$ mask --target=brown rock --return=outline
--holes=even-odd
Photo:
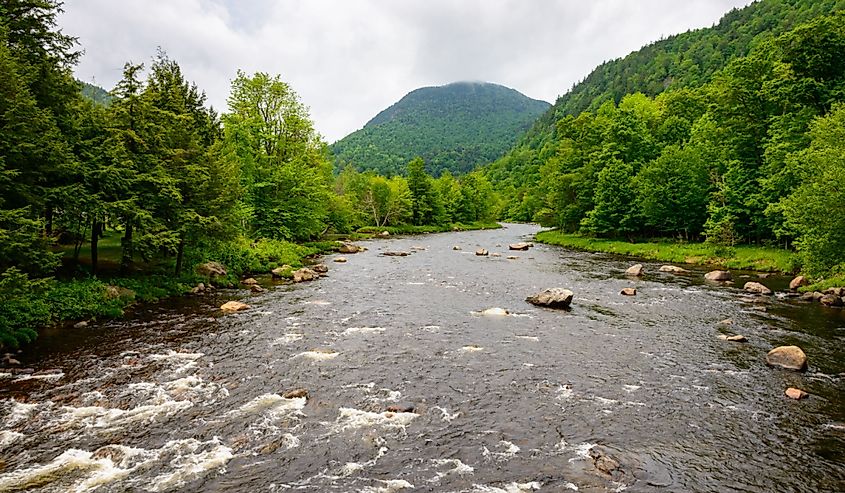
[[[302,268],[293,272],[293,282],[298,283],[312,281],[318,278],[319,274],[310,269],[306,268]]]
[[[381,254],[382,256],[395,257],[405,257],[410,255],[410,252],[402,251],[386,251]]]
[[[507,260],[516,260],[520,258],[517,256],[509,256],[508,255]]]
[[[476,250],[475,255],[478,256],[488,256],[489,254],[489,253],[486,249],[480,248]]]
[[[689,272],[688,270],[672,265],[665,265],[660,267],[659,271],[661,272],[678,273],[685,273]]]
[[[410,403],[401,403],[388,406],[386,409],[387,412],[396,413],[412,413],[416,410],[414,404]]]
[[[771,289],[760,283],[756,282],[746,282],[744,286],[744,291],[765,295],[770,295],[773,293]]]
[[[712,271],[705,274],[705,279],[711,281],[719,281],[723,282],[727,281],[731,281],[732,279],[731,273],[729,271],[725,271],[715,270],[717,271]]]
[[[741,335],[734,335],[732,336],[727,336],[725,340],[729,341],[730,342],[747,342],[747,338],[745,336]]]
[[[625,274],[629,276],[633,276],[637,277],[642,276],[644,272],[644,268],[642,264],[636,264],[626,269]]]
[[[329,270],[327,265],[320,263],[322,264],[316,264],[312,266],[311,265],[311,270],[318,273],[319,274],[323,274],[328,273]]]
[[[550,288],[527,298],[526,299],[527,302],[538,306],[542,306],[552,308],[568,308],[570,305],[574,295],[572,291],[561,288]]]
[[[241,283],[247,286],[255,285],[259,283],[253,278],[248,278],[246,279],[241,281]]]
[[[220,308],[223,312],[232,313],[243,310],[248,309],[250,306],[244,303],[237,301],[230,301],[223,304]]]
[[[197,274],[211,278],[219,276],[224,276],[228,273],[225,268],[221,263],[217,262],[207,262],[202,264],[197,265],[195,270]]]
[[[832,288],[829,288],[825,290],[823,294],[827,294],[839,297],[845,296],[845,287],[836,287]]]
[[[346,263],[347,261],[348,260],[344,257],[336,257],[334,260],[335,263]]]
[[[88,326],[88,322],[86,321],[82,321],[75,323],[73,326],[74,329],[80,329],[84,328]]]
[[[802,276],[797,276],[790,282],[789,287],[792,290],[796,290],[800,287],[809,285],[809,281],[806,277]]]
[[[300,398],[304,397],[308,397],[308,390],[303,388],[298,388],[289,391],[283,394],[283,397],[286,399]]]
[[[265,292],[265,289],[259,285],[257,284],[253,284],[255,285],[250,285],[250,291],[253,293],[260,293]]]
[[[807,358],[804,352],[798,346],[781,346],[773,349],[767,354],[766,359],[767,364],[771,366],[778,366],[787,369],[799,371],[807,370]]]
[[[509,246],[509,250],[524,251],[528,250],[530,248],[531,244],[526,242],[517,242],[519,243],[510,244]]]
[[[636,288],[632,288],[628,287],[630,288],[623,288],[620,294],[621,294],[625,296],[636,296],[637,292]]]
[[[340,245],[339,252],[345,254],[353,254],[362,251],[360,247],[354,244],[345,242]]]
[[[791,387],[785,390],[785,395],[790,398],[796,400],[800,400],[805,398],[809,396],[809,393],[797,388]]]
[[[733,325],[734,323],[733,319],[729,318],[719,322],[719,325],[725,325],[723,326]]]
[[[832,294],[825,294],[819,299],[820,303],[826,306],[833,307],[839,307],[843,306],[843,302],[840,297]]]

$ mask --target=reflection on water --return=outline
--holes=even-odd
[[[0,491],[302,491],[373,492],[432,491],[462,492],[599,491],[845,491],[845,312],[776,297],[747,297],[735,286],[704,284],[701,269],[682,275],[658,272],[659,264],[646,264],[646,277],[632,280],[623,276],[629,260],[538,245],[514,262],[501,247],[537,232],[534,226],[510,225],[507,229],[374,241],[317,282],[277,288],[253,297],[244,290],[172,301],[138,310],[129,320],[93,324],[87,329],[53,329],[43,334],[33,351],[20,357],[30,372],[0,369]],[[764,354],[775,345],[799,344],[809,356],[810,368],[804,375],[765,367]],[[544,310],[524,303],[525,297],[547,287],[566,287],[576,292],[571,312]],[[251,310],[222,317],[215,308],[227,299],[250,296]],[[797,403],[782,396],[789,385],[807,390],[812,398]],[[762,283],[783,291],[787,278],[767,278]],[[723,341],[718,335],[745,334],[746,344]],[[408,257],[378,256],[385,249],[414,252]],[[493,306],[509,311],[507,316],[478,316]],[[622,287],[637,287],[636,297],[619,296]],[[475,257],[478,246],[503,256]],[[307,397],[289,390],[307,388]]]

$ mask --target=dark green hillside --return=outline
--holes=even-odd
[[[416,156],[422,156],[429,170],[438,176],[445,169],[457,174],[467,173],[477,165],[487,163],[499,158],[534,121],[550,107],[549,103],[531,99],[513,89],[489,83],[460,82],[444,86],[422,88],[411,92],[395,104],[380,113],[360,130],[353,133],[332,145],[337,169],[349,164],[360,170],[373,170],[381,174],[390,175],[403,172],[408,162]]]
[[[98,86],[81,81],[80,80],[82,96],[102,105],[109,105],[113,98],[105,89]]]

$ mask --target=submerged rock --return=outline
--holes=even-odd
[[[481,314],[487,316],[505,316],[510,315],[508,311],[502,308],[495,307],[494,308],[490,308],[482,311]]]
[[[569,290],[561,288],[550,288],[531,296],[527,297],[526,301],[534,305],[552,308],[567,308],[569,307],[574,296],[573,292]]]
[[[704,276],[706,280],[713,281],[717,281],[724,282],[732,280],[732,274],[728,271],[715,270],[708,273]]]
[[[797,388],[791,387],[785,390],[785,395],[790,398],[796,400],[800,400],[805,398],[809,396],[809,393]]]
[[[247,309],[251,306],[239,301],[230,301],[223,304],[220,308],[223,312],[231,313]]]
[[[771,366],[778,366],[787,369],[798,371],[806,370],[807,366],[807,357],[801,348],[794,346],[781,346],[773,349],[767,354],[766,359],[767,364]]]
[[[622,289],[620,294],[624,295],[625,296],[636,296],[637,292],[636,288],[632,288],[628,287],[629,288],[624,288]]]
[[[820,303],[826,306],[833,307],[843,307],[843,300],[838,296],[831,294],[825,294],[819,299]]]
[[[809,285],[809,280],[804,276],[800,275],[791,280],[789,286],[790,290],[796,290],[801,287]]]
[[[683,268],[672,265],[662,265],[659,270],[660,272],[677,273],[688,273],[689,271]]]
[[[644,268],[642,264],[636,264],[626,269],[625,274],[629,276],[633,276],[637,277],[642,276],[644,272]]]
[[[480,248],[476,250],[475,255],[478,256],[488,256],[489,254],[489,253],[486,249]]]
[[[395,257],[405,257],[410,255],[410,252],[402,251],[386,251],[381,254],[382,256]]]
[[[746,282],[744,285],[744,290],[748,292],[760,294],[765,295],[770,295],[773,293],[771,289],[760,283],[756,282]]]
[[[509,250],[524,251],[528,250],[532,245],[532,244],[525,242],[518,242],[509,245]]]

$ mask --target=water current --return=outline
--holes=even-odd
[[[623,274],[633,260],[539,245],[527,251],[508,252],[507,244],[532,238],[537,226],[509,224],[503,229],[367,241],[368,251],[352,255],[342,264],[323,259],[331,268],[326,278],[294,285],[259,279],[269,291],[228,290],[141,307],[124,319],[47,330],[21,358],[24,369],[0,369],[0,491],[86,492],[163,491],[254,492],[298,491],[383,493],[425,491],[446,492],[620,491],[805,492],[845,491],[845,313],[783,296],[750,296],[740,290],[745,280],[758,280],[754,273],[734,272],[737,285],[705,283],[703,267],[682,275],[657,272],[661,264],[645,262],[646,276],[632,280]],[[786,343],[800,345],[810,358],[808,372],[797,373],[766,367],[766,351]],[[571,311],[551,310],[528,305],[523,298],[549,286],[575,291]],[[232,298],[247,302],[250,309],[225,316],[216,308]],[[790,385],[809,391],[810,398],[794,402],[783,395]],[[771,277],[759,280],[782,293],[789,278]],[[486,316],[478,313],[493,306],[509,310],[508,316]],[[747,336],[745,345],[718,338],[732,333]],[[288,391],[306,388],[308,397],[283,397]],[[383,257],[386,250],[412,252],[406,257]],[[473,252],[480,246],[499,256],[477,257]],[[637,287],[636,297],[620,296],[623,287]]]

